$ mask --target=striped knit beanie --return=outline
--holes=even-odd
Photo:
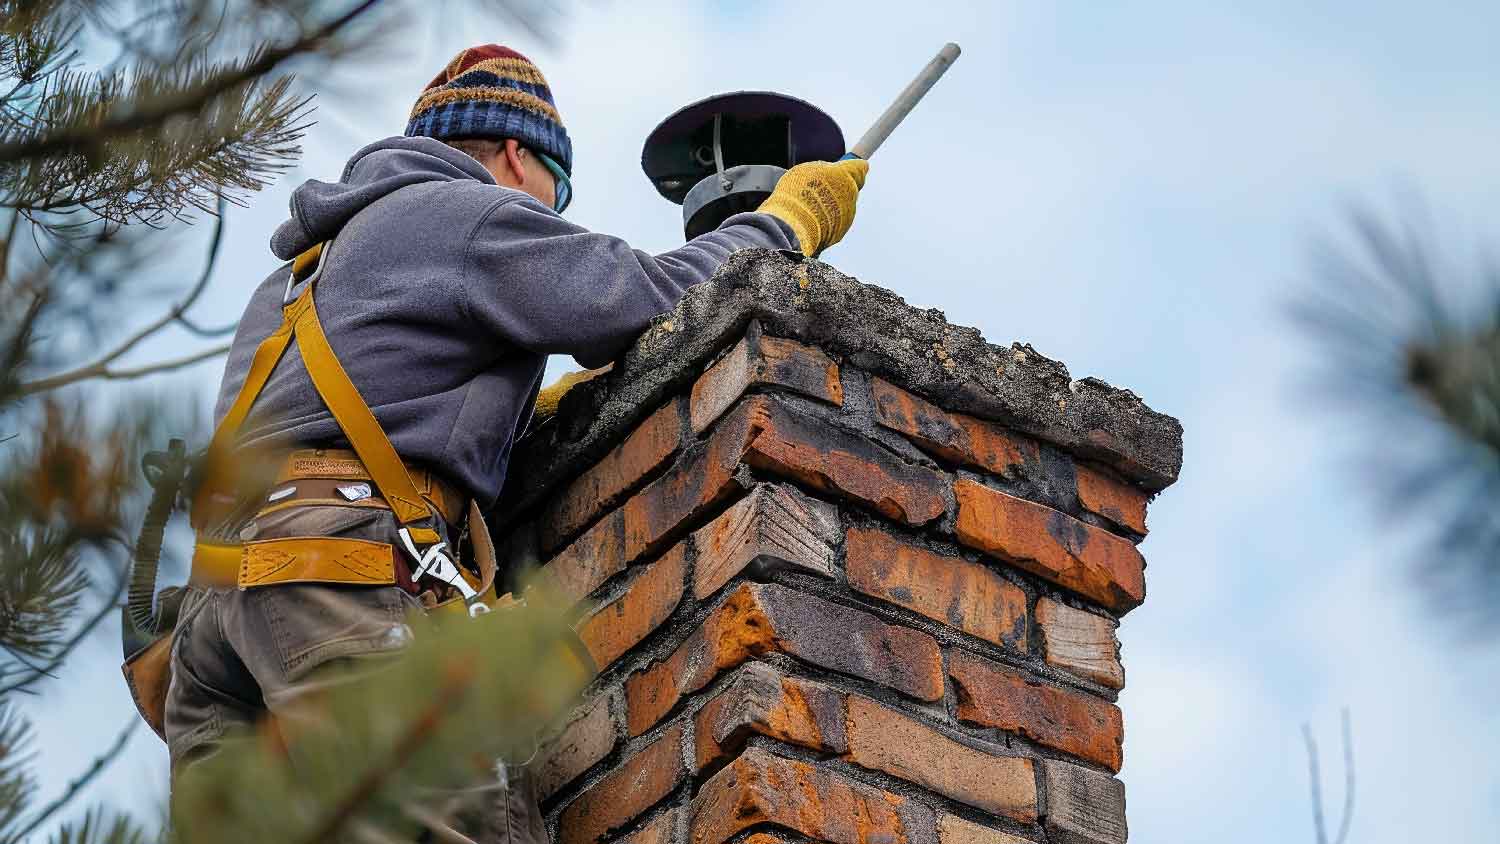
[[[550,89],[538,68],[526,57],[506,47],[490,44],[463,50],[431,81],[413,107],[405,136],[427,136],[440,140],[468,137],[518,140],[521,144],[550,156],[571,176],[572,166],[572,145],[554,103]]]

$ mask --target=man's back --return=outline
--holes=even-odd
[[[521,192],[499,186],[478,162],[443,143],[425,138],[393,138],[356,153],[338,184],[308,182],[293,196],[292,217],[273,237],[272,248],[284,260],[335,236],[318,283],[317,308],[332,348],[403,459],[433,468],[487,505],[498,495],[513,438],[527,422],[548,353],[572,354],[589,366],[607,362],[657,314],[669,310],[687,287],[702,280],[736,247],[793,247],[785,226],[767,215],[738,215],[719,230],[659,259],[630,249],[622,240],[577,228]],[[241,441],[244,445],[339,446],[345,441],[316,393],[298,354],[287,353],[257,400]],[[227,363],[215,418],[219,420],[240,388],[257,344],[278,327],[290,267],[282,266],[261,283],[247,307]]]

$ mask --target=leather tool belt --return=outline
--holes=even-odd
[[[399,585],[416,595],[421,591],[414,583],[407,559],[392,544],[368,540],[332,537],[293,537],[236,543],[201,541],[196,545],[190,582],[196,585],[245,588],[284,583],[311,582],[374,585]],[[296,450],[284,458],[259,516],[302,506],[336,506],[392,510],[358,456],[353,450]],[[418,493],[450,526],[465,524],[467,498],[436,475],[418,467],[406,465]],[[490,588],[493,578],[461,570],[472,587],[481,594]],[[482,527],[481,516],[473,524]]]

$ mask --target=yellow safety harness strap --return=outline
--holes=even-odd
[[[233,442],[249,412],[290,343],[294,326],[284,307],[282,324],[257,347],[245,379],[230,408],[215,430],[206,453],[203,481],[193,503],[191,523],[195,529],[201,531],[205,525],[217,519],[221,514],[213,504],[213,496],[234,488],[235,484],[226,482],[234,474],[230,469]],[[320,266],[325,244],[320,243],[298,256],[292,265],[292,279],[306,278]]]
[[[404,526],[429,518],[430,512],[408,471],[373,414],[342,366],[329,344],[318,317],[313,298],[314,278],[303,293],[287,308],[286,317],[291,323],[303,361],[316,389],[399,521]],[[436,532],[429,538],[419,536],[413,529],[413,538],[419,542],[437,542]]]
[[[233,441],[249,410],[290,343],[293,327],[290,321],[284,319],[282,325],[259,345],[254,355],[244,383],[229,410],[215,431],[208,448],[204,476],[192,508],[192,523],[194,528],[200,530],[207,524],[217,519],[219,514],[211,502],[214,495],[234,486],[225,479],[232,476],[229,458]]]
[[[434,528],[410,526],[430,517],[430,511],[399,456],[333,351],[318,318],[313,293],[329,250],[321,243],[295,259],[288,289],[306,273],[304,292],[283,308],[283,324],[258,346],[245,381],[209,444],[207,472],[194,508],[194,527],[200,529],[219,514],[210,502],[212,496],[224,491],[233,442],[251,407],[293,338],[297,340],[300,354],[317,391],[398,520],[416,543],[429,544],[440,540]]]

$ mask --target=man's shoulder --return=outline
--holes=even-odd
[[[426,182],[410,186],[394,193],[384,199],[385,202],[398,202],[424,206],[432,211],[459,206],[469,209],[476,207],[486,208],[528,198],[526,194],[514,189],[469,179]]]

